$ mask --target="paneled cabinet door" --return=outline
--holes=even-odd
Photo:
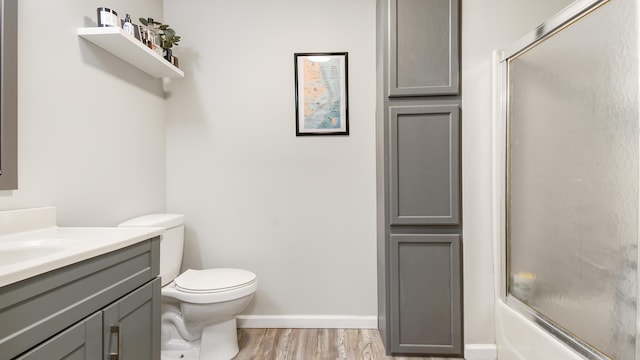
[[[119,360],[155,360],[160,358],[160,279],[158,278],[139,288],[103,310],[103,322],[104,360],[111,360],[113,355],[117,355]]]
[[[102,350],[102,313],[98,312],[76,324],[25,354],[17,358],[17,360],[50,360],[54,359],[77,360],[85,360],[100,359]]]
[[[460,222],[459,135],[459,105],[421,105],[419,106],[389,106],[389,151],[390,225],[454,225]]]
[[[388,96],[393,97],[410,96],[455,95],[459,94],[459,37],[458,33],[459,21],[459,0],[388,0],[389,21],[388,35]]]
[[[462,318],[460,258],[460,236],[456,234],[403,234],[401,235],[390,235],[390,261],[391,353],[404,354],[462,355]]]

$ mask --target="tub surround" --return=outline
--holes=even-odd
[[[56,222],[56,207],[45,207],[32,209],[4,211],[0,212],[0,287],[14,283],[66,266],[126,247],[159,235],[164,231],[159,228],[57,227]]]

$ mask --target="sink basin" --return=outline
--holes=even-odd
[[[19,241],[4,243],[0,243],[0,265],[4,266],[26,261],[33,260],[39,258],[53,255],[61,251],[68,250],[74,242],[60,239],[37,239],[39,240]]]
[[[52,207],[28,209],[0,211],[0,288],[26,279],[120,249],[165,233],[163,228],[127,228],[105,227],[59,227],[56,223],[56,210]]]

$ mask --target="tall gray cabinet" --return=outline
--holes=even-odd
[[[461,216],[460,132],[461,125],[459,79],[459,0],[377,0],[377,78],[377,178],[379,327],[388,354],[461,356],[463,351],[462,307]]]

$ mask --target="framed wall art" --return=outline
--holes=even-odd
[[[319,135],[349,135],[348,110],[348,53],[344,52],[330,53],[294,53],[295,77],[296,132],[296,136]]]

